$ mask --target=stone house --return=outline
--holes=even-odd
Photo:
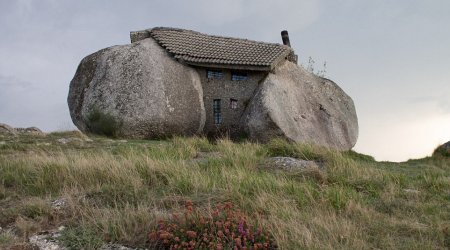
[[[82,59],[70,84],[68,96],[68,105],[73,122],[82,132],[110,135],[123,138],[154,139],[176,136],[207,135],[214,137],[224,135],[236,138],[244,136],[250,140],[264,143],[276,138],[284,138],[291,141],[321,145],[346,150],[354,147],[358,134],[357,114],[352,99],[333,81],[318,76],[297,65],[297,57],[290,45],[287,31],[282,32],[283,45],[235,38],[208,35],[189,30],[159,27],[130,33],[131,44],[112,46],[88,55]]]
[[[267,74],[286,61],[297,63],[297,57],[291,47],[287,30],[282,32],[283,44],[268,43],[235,38],[209,35],[189,30],[173,28],[160,27],[147,30],[131,32],[130,37],[132,43],[151,37],[174,58],[181,63],[195,68],[199,74],[203,90],[203,101],[205,106],[206,118],[203,132],[210,136],[215,136],[227,134],[233,137],[238,137],[244,133],[240,124],[240,120],[258,86],[265,78]]]

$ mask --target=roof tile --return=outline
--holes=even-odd
[[[278,44],[260,42],[243,39],[217,36],[208,35],[193,31],[181,29],[159,27],[149,30],[151,36],[163,47],[171,53],[176,58],[182,58],[186,63],[199,64],[233,65],[240,66],[252,66],[264,68],[268,67],[272,68],[279,61],[293,51],[290,47],[284,45]]]

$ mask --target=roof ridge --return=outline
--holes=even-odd
[[[251,66],[253,70],[268,70],[272,69],[282,60],[287,58],[289,54],[293,53],[293,49],[288,46],[276,43],[271,43],[251,40],[247,39],[205,34],[197,31],[178,28],[162,27],[156,27],[151,29],[147,29],[146,32],[174,57],[178,59],[182,59],[185,63],[189,64],[206,66],[210,67],[215,66],[227,67],[226,65],[232,65],[235,67],[245,66],[243,67]]]

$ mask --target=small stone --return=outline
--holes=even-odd
[[[412,194],[419,194],[420,192],[420,191],[413,189],[403,189],[404,192]]]
[[[67,144],[71,142],[78,141],[78,142],[82,142],[83,140],[79,138],[72,137],[70,138],[61,138],[56,141],[62,144]]]
[[[106,244],[102,246],[101,250],[135,250],[135,248],[131,248],[117,244]]]
[[[66,200],[64,199],[56,199],[58,200],[54,200],[51,204],[52,208],[56,210],[59,210],[66,206]]]
[[[313,170],[319,170],[320,168],[317,162],[298,159],[290,157],[273,157],[268,159],[268,165],[275,168],[279,169],[292,171],[293,170],[300,170],[304,171]]]
[[[68,139],[64,138],[61,138],[56,141],[62,144],[67,144],[68,143]]]
[[[4,141],[0,141],[0,145],[5,145],[7,143]]]

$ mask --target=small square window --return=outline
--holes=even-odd
[[[230,99],[230,108],[233,109],[237,109],[238,107],[238,100],[234,99]]]
[[[207,70],[207,78],[210,79],[219,79],[223,78],[223,73],[220,71]]]
[[[234,81],[243,81],[248,79],[248,77],[247,73],[237,72],[232,72],[232,75],[231,80]]]

